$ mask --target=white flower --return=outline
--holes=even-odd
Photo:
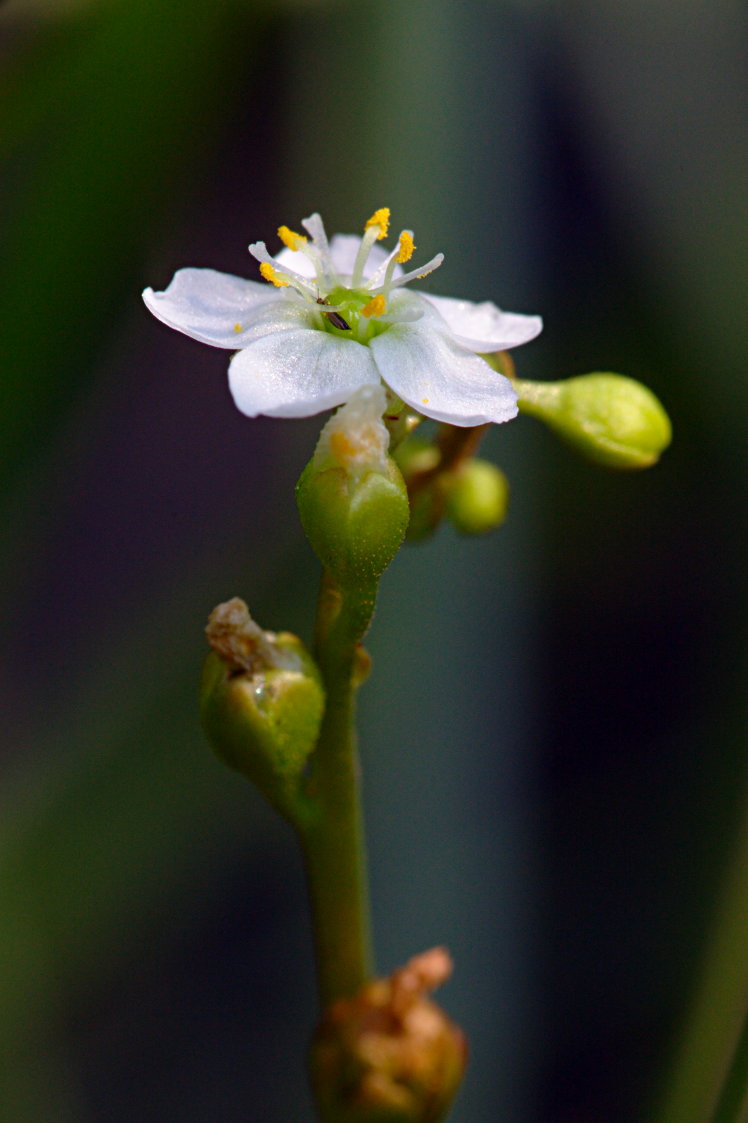
[[[383,207],[367,222],[363,237],[337,234],[329,244],[318,213],[302,221],[308,237],[282,227],[277,231],[285,247],[273,258],[262,241],[249,246],[267,285],[208,269],[186,268],[178,271],[164,293],[146,289],[142,297],[153,314],[166,324],[201,342],[236,351],[229,365],[229,385],[237,407],[248,416],[304,417],[345,403],[357,388],[384,382],[392,394],[424,416],[462,427],[509,420],[517,414],[516,394],[509,380],[493,370],[479,354],[505,350],[533,339],[543,328],[540,317],[501,312],[492,302],[475,303],[405,290],[407,281],[425,276],[442,263],[442,253],[411,273],[402,270],[415,249],[411,232],[402,232],[390,255],[374,243],[388,235],[389,211]]]

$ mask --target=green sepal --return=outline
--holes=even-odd
[[[520,411],[539,418],[586,458],[608,467],[620,469],[641,469],[653,465],[670,443],[672,434],[670,421],[664,407],[650,390],[635,380],[612,373],[592,373],[561,381],[544,383],[515,380],[513,384],[518,393]]]
[[[278,648],[289,655],[288,666],[263,668],[253,671],[234,669],[215,652],[209,653],[204,663],[200,695],[200,709],[203,728],[218,758],[251,780],[277,810],[293,821],[300,810],[300,784],[307,761],[317,742],[324,709],[324,692],[319,672],[313,660],[299,639],[289,633],[280,633],[273,639]]]
[[[409,518],[409,506],[406,488],[400,470],[392,459],[387,457],[385,471],[372,470],[357,478],[339,466],[319,468],[312,459],[303,471],[296,488],[296,498],[303,527],[312,547],[323,565],[341,586],[359,586],[379,578],[395,556],[404,538]]]
[[[461,533],[469,535],[483,534],[500,526],[506,518],[509,499],[509,486],[506,476],[496,465],[482,459],[470,459],[455,472],[448,475],[443,482],[446,492],[446,512],[454,527]]]

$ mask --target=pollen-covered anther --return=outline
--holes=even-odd
[[[399,264],[403,264],[410,260],[416,247],[415,246],[412,233],[408,231],[402,231],[399,240],[399,249],[395,259]]]
[[[378,227],[377,240],[382,240],[387,237],[389,228],[390,216],[390,209],[385,207],[377,209],[365,224],[365,230]]]
[[[386,311],[386,301],[384,295],[380,293],[372,298],[361,310],[361,314],[367,318],[383,316]]]
[[[261,262],[259,268],[260,273],[263,278],[277,287],[288,287],[288,281],[284,280],[270,263],[266,262]]]
[[[277,231],[278,236],[285,246],[293,251],[299,251],[308,241],[307,237],[296,232],[282,224]]]

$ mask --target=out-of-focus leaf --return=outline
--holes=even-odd
[[[136,281],[134,273],[156,223],[180,185],[183,195],[199,186],[200,154],[218,138],[245,76],[253,26],[245,8],[227,0],[206,4],[199,0],[116,0],[85,12],[68,29],[42,41],[37,54],[33,43],[5,82],[0,150],[13,148],[14,162],[7,176],[13,190],[4,207],[5,248],[0,265],[0,318],[2,325],[0,444],[6,481],[43,438],[76,391],[91,378],[92,359],[117,312],[119,302]]]

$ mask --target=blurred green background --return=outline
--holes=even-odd
[[[303,1122],[312,1118],[300,1059],[316,1014],[301,864],[290,833],[250,789],[212,760],[197,726],[195,695],[207,611],[233,594],[245,597],[261,624],[309,635],[317,573],[295,517],[292,486],[313,448],[320,423],[243,419],[228,398],[225,355],[172,333],[148,316],[138,294],[189,263],[255,277],[245,245],[320,209],[330,230],[355,231],[377,206],[391,206],[395,228],[412,227],[422,255],[447,254],[429,288],[545,316],[544,335],[515,354],[523,378],[556,378],[598,369],[622,371],[651,385],[672,414],[676,442],[657,469],[622,477],[582,464],[528,418],[494,430],[485,446],[513,482],[508,525],[484,541],[462,541],[445,528],[427,545],[403,551],[386,576],[370,641],[376,671],[360,697],[378,965],[385,972],[434,943],[447,943],[458,966],[441,999],[471,1037],[471,1064],[454,1123],[614,1123],[648,1118],[689,1002],[745,799],[746,302],[748,263],[747,11],[731,0],[513,0],[254,3],[249,0],[8,0],[0,9],[0,290],[2,426],[3,812],[0,822],[0,1117],[14,1123]]]

